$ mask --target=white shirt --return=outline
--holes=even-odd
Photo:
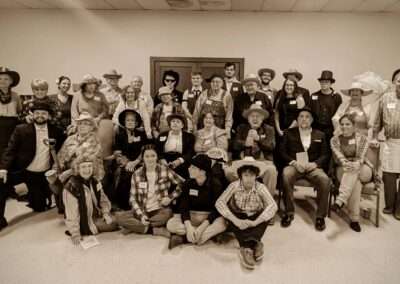
[[[158,197],[155,193],[156,173],[157,172],[153,172],[151,173],[147,172],[146,174],[148,185],[148,192],[146,204],[146,211],[149,212],[154,211],[160,209],[160,203],[158,199]]]
[[[181,131],[179,135],[176,135],[172,134],[172,131],[170,131],[164,148],[165,152],[175,152],[182,153],[182,133]]]
[[[49,139],[48,133],[48,129],[47,124],[46,124],[42,126],[37,126],[35,123],[34,126],[36,130],[36,150],[35,155],[33,160],[27,168],[28,171],[35,172],[43,172],[49,169],[50,167],[50,150],[49,146],[44,143],[44,139],[45,140]]]
[[[311,135],[312,129],[302,130],[304,129],[299,128],[300,135],[301,141],[306,152],[309,148],[311,143]]]

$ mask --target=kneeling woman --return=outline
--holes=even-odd
[[[269,221],[275,214],[277,210],[277,205],[265,185],[257,181],[256,178],[261,175],[265,169],[265,164],[250,157],[245,157],[244,159],[235,163],[239,180],[232,182],[219,198],[216,203],[216,207],[219,212],[228,222],[228,230],[233,232],[240,245],[240,257],[242,265],[248,269],[254,269],[256,262],[261,261],[263,254],[263,244],[261,241],[267,227]]]
[[[169,246],[170,249],[178,245],[186,242],[201,245],[214,236],[226,230],[225,221],[218,212],[215,207],[215,203],[223,190],[221,183],[219,180],[211,175],[211,160],[207,155],[199,154],[191,160],[189,169],[190,179],[185,181],[182,188],[182,194],[179,198],[179,214],[175,214],[167,223],[167,229],[172,233],[177,235],[171,235]]]
[[[76,158],[73,167],[73,175],[67,183],[63,192],[63,199],[65,207],[65,222],[72,240],[73,244],[77,245],[83,235],[94,235],[103,232],[115,231],[119,228],[111,216],[110,212],[111,208],[111,204],[107,197],[104,193],[101,184],[93,175],[95,171],[96,164],[95,159],[88,156]]]
[[[172,216],[172,212],[169,206],[172,200],[176,199],[181,194],[181,185],[183,181],[179,176],[166,166],[159,163],[156,147],[150,144],[144,146],[142,152],[143,166],[138,169],[133,173],[131,181],[131,193],[130,200],[133,210],[122,212],[117,215],[117,221],[119,225],[129,232],[148,234],[161,235],[169,237],[169,233],[164,226]],[[169,189],[174,185],[177,187],[169,194]]]
[[[338,136],[334,136],[331,140],[331,147],[336,162],[339,166],[336,173],[339,181],[340,181],[339,194],[332,208],[334,211],[338,211],[346,205],[349,211],[351,221],[350,226],[355,232],[360,232],[361,228],[359,224],[359,217],[362,186],[362,182],[369,182],[373,176],[372,167],[368,165],[366,155],[369,145],[367,137],[355,131],[355,120],[353,115],[349,114],[344,114],[339,120],[342,132],[342,134]]]

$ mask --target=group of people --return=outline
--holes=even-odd
[[[263,257],[262,238],[268,225],[273,225],[278,206],[275,201],[278,188],[283,194],[284,209],[281,218],[281,227],[290,227],[295,215],[294,186],[299,179],[307,179],[317,192],[316,230],[324,231],[333,179],[339,182],[338,193],[332,208],[336,213],[346,206],[351,220],[350,227],[357,232],[361,231],[359,219],[362,186],[377,177],[378,147],[383,147],[380,157],[385,194],[385,212],[400,220],[400,196],[397,187],[400,169],[400,68],[393,73],[392,84],[386,86],[380,81],[355,80],[349,89],[341,91],[344,98],[332,88],[335,81],[332,71],[324,70],[318,80],[322,89],[312,94],[300,85],[303,75],[295,69],[283,73],[285,81],[279,91],[270,85],[276,74],[271,68],[261,68],[257,75],[249,73],[241,83],[235,76],[235,63],[225,63],[224,74],[214,74],[205,80],[210,84],[205,87],[201,71],[191,73],[191,87],[183,92],[178,89],[179,74],[172,70],[164,71],[162,85],[154,96],[142,91],[143,79],[136,75],[127,86],[120,88],[119,81],[122,76],[115,69],[103,75],[107,84],[92,75],[85,75],[74,96],[69,93],[72,84],[68,76],[60,76],[57,81],[58,94],[48,95],[49,84],[44,80],[34,79],[31,84],[33,95],[29,97],[18,96],[13,90],[21,79],[17,72],[0,66],[0,230],[8,225],[4,215],[7,197],[25,199],[34,211],[41,212],[51,208],[53,201],[65,220],[68,234],[74,244],[79,244],[83,236],[122,229],[124,233],[154,234],[168,237],[170,249],[185,243],[200,245],[211,239],[220,242],[226,232],[233,233],[240,246],[240,259],[243,266],[251,270]],[[375,95],[376,107],[365,104],[364,98]],[[21,197],[18,192],[22,184],[27,186],[27,195]],[[376,140],[383,129],[385,141]]]

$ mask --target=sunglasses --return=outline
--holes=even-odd
[[[163,81],[168,82],[174,82],[177,80],[173,79],[166,79]]]

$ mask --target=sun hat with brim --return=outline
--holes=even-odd
[[[259,113],[264,116],[264,119],[267,119],[270,115],[268,111],[262,108],[262,106],[258,104],[252,104],[248,109],[243,112],[243,117],[246,119],[248,119],[248,117],[252,112],[256,112]]]
[[[211,170],[212,163],[210,158],[207,155],[203,154],[198,154],[191,159],[190,164],[206,172],[210,172]]]
[[[361,83],[357,82],[354,82],[350,85],[352,86],[348,89],[345,89],[341,90],[342,93],[347,96],[351,96],[351,91],[354,90],[361,90],[362,92],[362,96],[365,96],[370,94],[374,91],[370,90],[364,90]]]
[[[32,112],[36,110],[44,110],[50,113],[52,113],[52,110],[50,104],[48,102],[44,102],[36,101],[33,103],[33,105],[30,109]]]
[[[109,79],[115,78],[119,79],[122,78],[122,74],[118,73],[115,69],[113,69],[108,72],[104,74],[103,75],[104,78]]]
[[[102,81],[94,76],[90,74],[86,74],[86,76],[85,74],[82,81],[79,85],[79,86],[81,89],[83,85],[90,84],[94,83],[95,84],[99,86],[101,85]]]
[[[125,126],[125,121],[126,115],[130,113],[135,115],[136,125],[136,127],[140,127],[141,123],[142,125],[142,120],[140,114],[136,111],[132,109],[125,109],[118,115],[118,119],[119,125],[126,127]]]
[[[208,78],[207,77],[206,82],[210,83],[214,78],[221,78],[219,79],[224,80],[224,77],[222,75],[215,73],[213,74]]]
[[[262,176],[266,170],[267,169],[267,165],[264,162],[255,160],[254,158],[250,156],[247,156],[243,158],[244,159],[234,161],[232,162],[231,169],[233,172],[237,173],[240,168],[244,166],[251,166],[255,167],[259,169],[259,173],[258,176]]]
[[[228,155],[226,151],[220,148],[216,147],[211,147],[206,153],[206,154],[209,158],[213,160],[227,162],[228,160]]]
[[[263,74],[264,73],[270,73],[271,75],[271,80],[273,80],[274,79],[276,74],[274,70],[269,68],[262,68],[258,70],[258,76],[260,76],[260,78]]]
[[[158,91],[158,96],[160,97],[164,95],[171,95],[173,90],[169,87],[165,86],[161,87],[160,87]]]
[[[242,84],[243,85],[244,85],[249,82],[253,82],[257,84],[259,87],[261,83],[258,77],[254,74],[249,74],[243,79]]]
[[[18,72],[14,71],[11,70],[5,67],[0,67],[0,75],[2,74],[6,74],[11,77],[12,81],[13,81],[10,87],[14,87],[18,85],[20,81],[20,76]]]
[[[171,114],[167,117],[168,126],[169,124],[170,126],[170,124],[173,119],[177,119],[181,120],[185,128],[186,124],[186,116],[185,118],[184,114],[178,113],[173,113]]]
[[[288,71],[283,73],[283,77],[286,79],[289,77],[287,76],[294,75],[296,78],[297,76],[298,81],[301,81],[303,77],[302,73],[301,73],[295,69],[289,69]]]

